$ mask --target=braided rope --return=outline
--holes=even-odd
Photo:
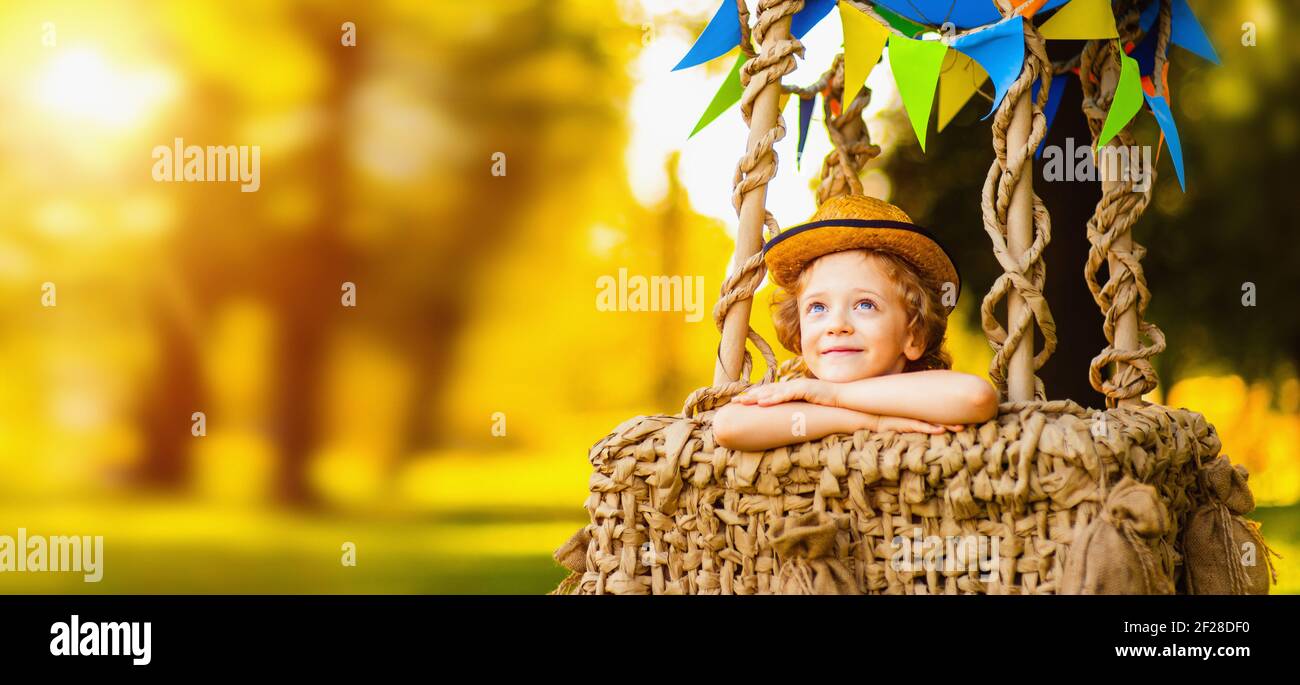
[[[1034,321],[1043,334],[1045,345],[1033,358],[1033,371],[1040,369],[1054,351],[1057,343],[1054,320],[1043,294],[1046,270],[1042,255],[1051,238],[1050,214],[1037,194],[1033,194],[1033,223],[1034,239],[1030,247],[1017,259],[1008,249],[1008,214],[1013,192],[1023,173],[1032,173],[1032,154],[1045,134],[1046,122],[1043,112],[1052,76],[1044,41],[1031,22],[1024,22],[1027,53],[1021,74],[1010,87],[994,118],[992,127],[995,156],[983,186],[982,211],[984,228],[992,240],[994,255],[1005,271],[991,287],[981,306],[982,327],[995,354],[990,366],[990,378],[1002,397],[1007,397],[1007,376],[1010,359],[1020,343],[1031,344]],[[1028,96],[1034,80],[1039,78],[1044,81],[1032,106],[1033,115],[1030,133],[1024,148],[1008,149],[1007,136],[1017,101]],[[1010,333],[1001,326],[995,314],[995,307],[1013,288],[1027,305],[1009,325]],[[1034,374],[1035,398],[1041,400],[1046,397],[1042,379]]]
[[[823,99],[823,107],[826,126],[833,148],[824,158],[817,189],[817,200],[819,205],[832,198],[848,194],[859,195],[865,194],[859,176],[863,168],[881,154],[881,148],[871,142],[868,127],[862,117],[862,113],[871,100],[871,90],[863,86],[850,103],[844,104],[846,90],[844,80],[845,76],[843,55],[837,55],[832,70],[833,74],[829,82],[829,97]],[[839,116],[834,115],[829,104],[832,100],[840,100],[842,107]]]
[[[1108,344],[1090,363],[1089,378],[1093,388],[1105,394],[1108,407],[1116,407],[1121,400],[1139,398],[1157,385],[1158,379],[1150,358],[1165,349],[1165,337],[1159,327],[1143,319],[1151,296],[1141,264],[1146,249],[1132,238],[1132,228],[1144,212],[1151,199],[1152,181],[1141,193],[1135,190],[1135,179],[1129,173],[1130,179],[1103,185],[1103,195],[1087,225],[1087,237],[1091,244],[1084,270],[1085,279],[1095,301],[1104,314],[1103,330]],[[1087,43],[1080,55],[1080,80],[1083,91],[1083,108],[1093,139],[1094,148],[1113,99],[1120,63],[1119,47],[1114,40],[1094,41]],[[1145,335],[1152,343],[1148,345],[1139,344],[1135,350],[1115,347],[1115,330],[1120,317],[1135,307],[1139,336]],[[1170,28],[1168,1],[1162,3],[1158,26],[1157,61],[1162,60],[1167,47]],[[1122,36],[1135,34],[1139,13],[1134,4],[1120,23]],[[1115,138],[1120,146],[1129,147],[1136,143],[1129,124]],[[1099,285],[1097,275],[1102,265],[1110,263],[1106,285]],[[1102,370],[1116,363],[1116,372],[1103,382]],[[1126,236],[1132,241],[1126,250],[1116,245],[1117,240]],[[1149,168],[1152,180],[1156,171]]]
[[[780,87],[781,79],[796,68],[796,56],[804,56],[803,46],[797,39],[787,38],[767,43],[768,33],[776,23],[790,17],[803,8],[804,0],[759,0],[757,21],[751,30],[748,24],[748,12],[742,0],[737,1],[742,30],[742,50],[754,40],[762,47],[762,51],[746,61],[741,69],[740,80],[744,89],[740,101],[740,112],[747,127],[751,127],[753,110],[760,93],[771,83]],[[733,205],[739,217],[745,196],[766,186],[777,172],[778,158],[774,146],[786,133],[783,115],[777,111],[773,126],[750,145],[737,164],[733,180]],[[743,264],[724,280],[719,300],[713,310],[714,320],[720,332],[724,330],[727,313],[735,303],[752,298],[767,271],[761,251],[748,257]],[[687,417],[704,408],[712,408],[747,387],[753,361],[749,349],[744,349],[739,380],[714,386],[700,388],[691,393],[684,404],[682,414]],[[758,349],[767,367],[762,383],[776,379],[777,365],[771,346],[746,320],[747,338]],[[776,234],[780,228],[771,212],[764,208],[764,239]]]

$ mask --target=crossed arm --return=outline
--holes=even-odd
[[[962,424],[979,423],[992,419],[997,414],[998,396],[993,387],[981,377],[949,370],[929,370],[887,375],[842,383],[806,378],[752,387],[718,410],[712,423],[715,437],[719,444],[730,449],[757,451],[817,439],[833,433],[850,433],[864,429],[941,433],[947,430],[961,430]]]

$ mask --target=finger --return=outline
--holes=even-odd
[[[945,433],[946,429],[939,425],[927,422],[917,420],[915,422],[916,426],[915,430],[932,434]]]
[[[965,429],[965,425],[961,424],[949,424],[945,427],[955,432],[960,432]]]
[[[933,433],[942,432],[944,429],[934,424],[914,419],[905,419],[898,422],[898,431]]]

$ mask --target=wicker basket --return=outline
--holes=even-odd
[[[872,594],[1037,594],[1129,588],[1147,592],[1186,591],[1180,535],[1192,510],[1212,504],[1198,477],[1201,466],[1219,455],[1219,437],[1200,413],[1151,405],[1136,409],[1089,410],[1068,401],[1005,406],[996,420],[944,435],[862,431],[759,453],[731,450],[715,445],[710,427],[713,410],[693,416],[642,416],[627,421],[595,445],[589,454],[593,469],[587,506],[591,520],[556,556],[575,571],[563,590],[584,594],[750,594],[791,591],[782,579],[783,567],[796,568],[816,559],[796,549],[789,559],[777,554],[773,540],[790,532],[790,521],[803,521],[811,536],[825,536],[824,556],[843,565],[852,581],[840,590]],[[1140,578],[1141,564],[1118,565],[1120,578],[1094,577],[1070,569],[1071,545],[1105,511],[1110,492],[1125,479],[1151,487],[1159,525],[1131,536],[1133,554],[1153,567],[1155,577]],[[934,535],[947,553],[920,564],[924,552],[938,548]],[[1139,521],[1114,517],[1117,529],[1141,527]],[[988,566],[988,549],[997,551],[995,567]],[[963,543],[971,553],[953,560]],[[912,564],[899,564],[911,547]]]

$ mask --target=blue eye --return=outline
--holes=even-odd
[[[868,300],[863,300],[858,302],[855,306],[865,304],[870,305],[870,307],[874,309],[875,305],[872,301]]]
[[[811,313],[817,313],[819,310],[819,308],[824,311],[825,307],[822,303],[812,303],[807,310]]]

